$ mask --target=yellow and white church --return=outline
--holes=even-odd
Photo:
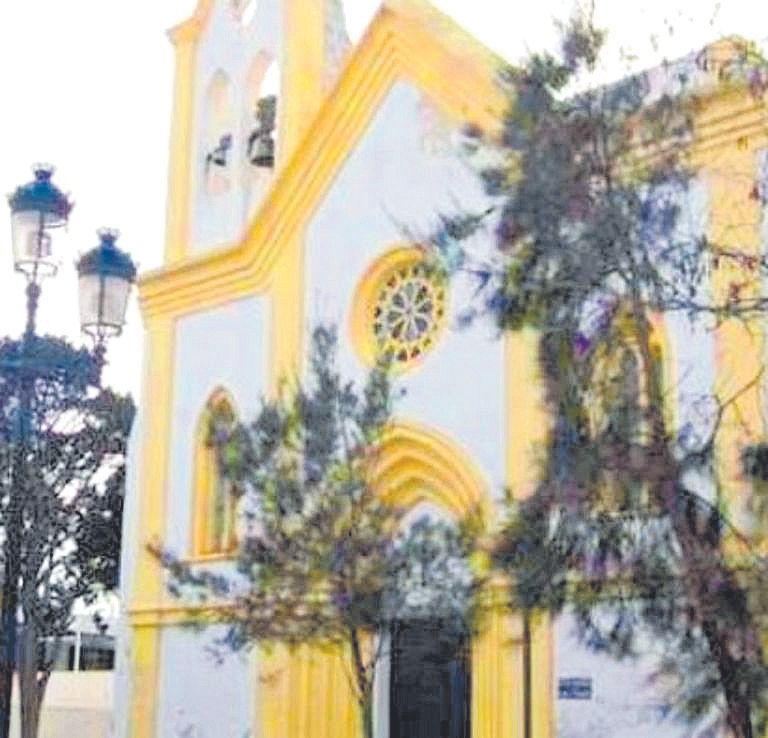
[[[207,653],[216,629],[189,629],[189,608],[168,595],[161,566],[145,547],[157,539],[189,561],[216,569],[231,566],[236,524],[227,510],[205,440],[206,418],[221,406],[246,421],[285,376],[300,375],[313,326],[332,323],[339,327],[341,371],[362,380],[382,340],[395,349],[399,382],[405,389],[385,451],[379,488],[402,506],[430,507],[455,520],[478,506],[492,527],[496,502],[507,487],[524,496],[535,484],[535,454],[547,427],[537,376],[535,336],[524,332],[502,336],[482,321],[457,331],[456,315],[469,301],[474,285],[460,276],[443,285],[423,269],[420,250],[404,234],[430,231],[437,213],[485,205],[481,182],[460,151],[461,132],[469,122],[489,132],[499,127],[507,100],[496,83],[502,61],[424,0],[385,0],[357,46],[348,41],[340,0],[199,0],[193,15],[170,32],[176,60],[164,267],[141,278],[140,297],[145,327],[143,394],[132,439],[125,516],[122,591],[124,611],[116,680],[115,736],[129,738],[359,738],[358,714],[340,654],[312,647],[235,655],[218,664]],[[658,720],[667,706],[649,685],[647,663],[617,664],[587,652],[575,640],[569,620],[536,616],[525,629],[520,615],[507,610],[502,586],[485,594],[486,618],[470,645],[463,699],[468,718],[445,735],[471,738],[683,737],[682,726]],[[717,85],[718,55],[729,52],[727,43],[711,46],[693,155],[700,170],[693,209],[712,232],[737,238],[740,247],[759,253],[765,238],[760,202],[748,195],[766,159],[766,106],[744,89]],[[678,423],[694,410],[696,392],[746,386],[763,360],[762,326],[727,325],[704,334],[682,321],[665,327],[664,366]],[[762,388],[756,386],[737,401],[739,422],[727,425],[720,441],[732,489],[749,491],[737,468],[740,442],[763,433]],[[392,664],[384,664],[376,675],[375,738],[406,738],[391,706]],[[392,331],[387,308],[414,293],[430,295],[413,331]],[[274,130],[255,115],[270,92],[276,95]]]

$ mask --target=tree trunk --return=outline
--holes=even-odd
[[[16,634],[16,616],[17,594],[15,589],[11,584],[3,585],[2,598],[2,612],[0,618],[0,639],[3,643],[0,647],[0,738],[7,738],[10,734],[10,721],[12,702],[13,679],[15,668]],[[5,575],[7,578],[9,569],[7,565]]]
[[[372,693],[369,692],[366,696],[362,697],[359,701],[359,705],[363,734],[363,738],[374,738],[373,711],[373,704]]]
[[[720,539],[715,540],[693,528],[679,499],[682,471],[669,446],[670,439],[663,410],[664,397],[657,376],[649,326],[638,299],[633,304],[633,314],[638,332],[638,344],[647,388],[648,412],[651,428],[651,457],[657,468],[652,475],[653,494],[656,501],[668,514],[682,552],[689,600],[698,610],[698,620],[717,669],[726,704],[726,722],[733,738],[753,738],[750,698],[744,694],[742,679],[737,676],[743,661],[762,662],[761,638],[755,626],[735,573],[724,558]],[[713,582],[718,582],[718,590],[734,593],[729,599],[729,607],[734,609],[738,616],[737,632],[741,631],[743,641],[749,643],[748,652],[738,657],[732,653],[733,624],[718,618],[721,603],[718,592],[712,590]],[[708,562],[711,568],[703,571],[699,562]]]
[[[37,738],[42,698],[38,672],[38,636],[37,629],[31,624],[25,624],[22,633],[21,646],[19,656],[19,681],[21,712],[21,738]]]
[[[354,627],[349,627],[349,644],[351,648],[357,695],[363,738],[373,738],[374,727],[373,722],[373,691],[372,678],[369,678],[369,670],[366,666],[363,654],[363,650],[359,631]]]
[[[739,683],[729,678],[729,675],[733,674],[738,666],[728,649],[727,634],[721,632],[715,623],[707,621],[703,625],[703,629],[720,672],[726,699],[726,721],[733,738],[753,738],[753,733],[751,719],[751,706],[748,700],[739,693]]]
[[[23,452],[19,449],[15,454],[11,495],[5,528],[3,584],[0,600],[0,738],[8,738],[10,734],[10,720],[12,705],[13,678],[16,666],[18,625],[19,583],[21,560],[21,544],[23,513],[20,497],[23,493]]]

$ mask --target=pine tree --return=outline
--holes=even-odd
[[[753,541],[734,525],[719,475],[715,441],[725,412],[759,381],[759,376],[732,396],[709,396],[710,414],[697,426],[677,434],[664,410],[667,390],[662,383],[660,347],[651,321],[676,313],[709,326],[763,315],[767,300],[748,286],[764,274],[767,262],[732,243],[714,243],[685,223],[694,174],[687,152],[693,139],[701,58],[669,68],[666,90],[645,73],[605,86],[584,85],[596,67],[605,36],[583,12],[564,28],[560,55],[536,54],[521,68],[506,70],[503,77],[510,91],[510,107],[501,135],[494,139],[472,129],[466,133],[469,154],[482,154],[481,178],[494,205],[486,212],[443,216],[433,240],[436,258],[480,275],[480,305],[468,306],[467,320],[490,314],[503,332],[534,328],[539,338],[539,365],[552,423],[535,492],[525,501],[508,503],[508,520],[496,553],[496,564],[512,576],[514,607],[575,612],[584,643],[622,658],[635,654],[649,634],[664,649],[661,670],[675,676],[674,700],[681,713],[696,723],[722,722],[735,738],[748,738],[765,730],[768,675],[762,643],[767,569]],[[763,61],[744,45],[720,71],[719,84],[752,91],[762,101],[768,75]],[[491,229],[498,249],[491,263],[474,265],[459,246],[466,237]],[[733,269],[732,287],[723,299],[707,288],[714,272]]]

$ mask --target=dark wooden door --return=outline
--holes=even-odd
[[[467,635],[461,628],[438,621],[409,620],[397,623],[392,630],[390,693],[390,738],[470,738],[470,673]]]

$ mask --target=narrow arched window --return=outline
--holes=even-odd
[[[261,52],[255,56],[248,73],[246,97],[245,126],[246,133],[245,150],[247,165],[246,170],[251,178],[260,176],[260,173],[269,172],[274,168],[277,155],[278,135],[278,108],[280,89],[280,70],[278,64],[268,52]]]
[[[220,470],[213,436],[218,423],[233,424],[236,418],[232,402],[226,393],[218,391],[209,400],[199,420],[196,435],[194,459],[194,506],[192,552],[194,556],[207,556],[229,554],[235,550],[237,543],[235,532],[236,514],[236,499],[229,481],[224,478]]]
[[[217,71],[210,82],[206,97],[205,125],[203,143],[203,158],[205,173],[206,192],[210,195],[218,195],[229,190],[234,163],[235,112],[230,81],[222,71]]]
[[[605,456],[606,464],[599,469],[603,480],[603,501],[608,509],[620,509],[647,504],[647,487],[636,474],[628,474],[629,469],[643,449],[647,446],[651,436],[651,425],[649,408],[663,396],[663,360],[660,339],[655,328],[648,324],[649,337],[650,366],[646,368],[642,360],[640,341],[644,339],[633,319],[625,313],[618,313],[611,324],[604,329],[609,332],[591,360],[590,386],[586,406],[589,428],[593,441]]]

